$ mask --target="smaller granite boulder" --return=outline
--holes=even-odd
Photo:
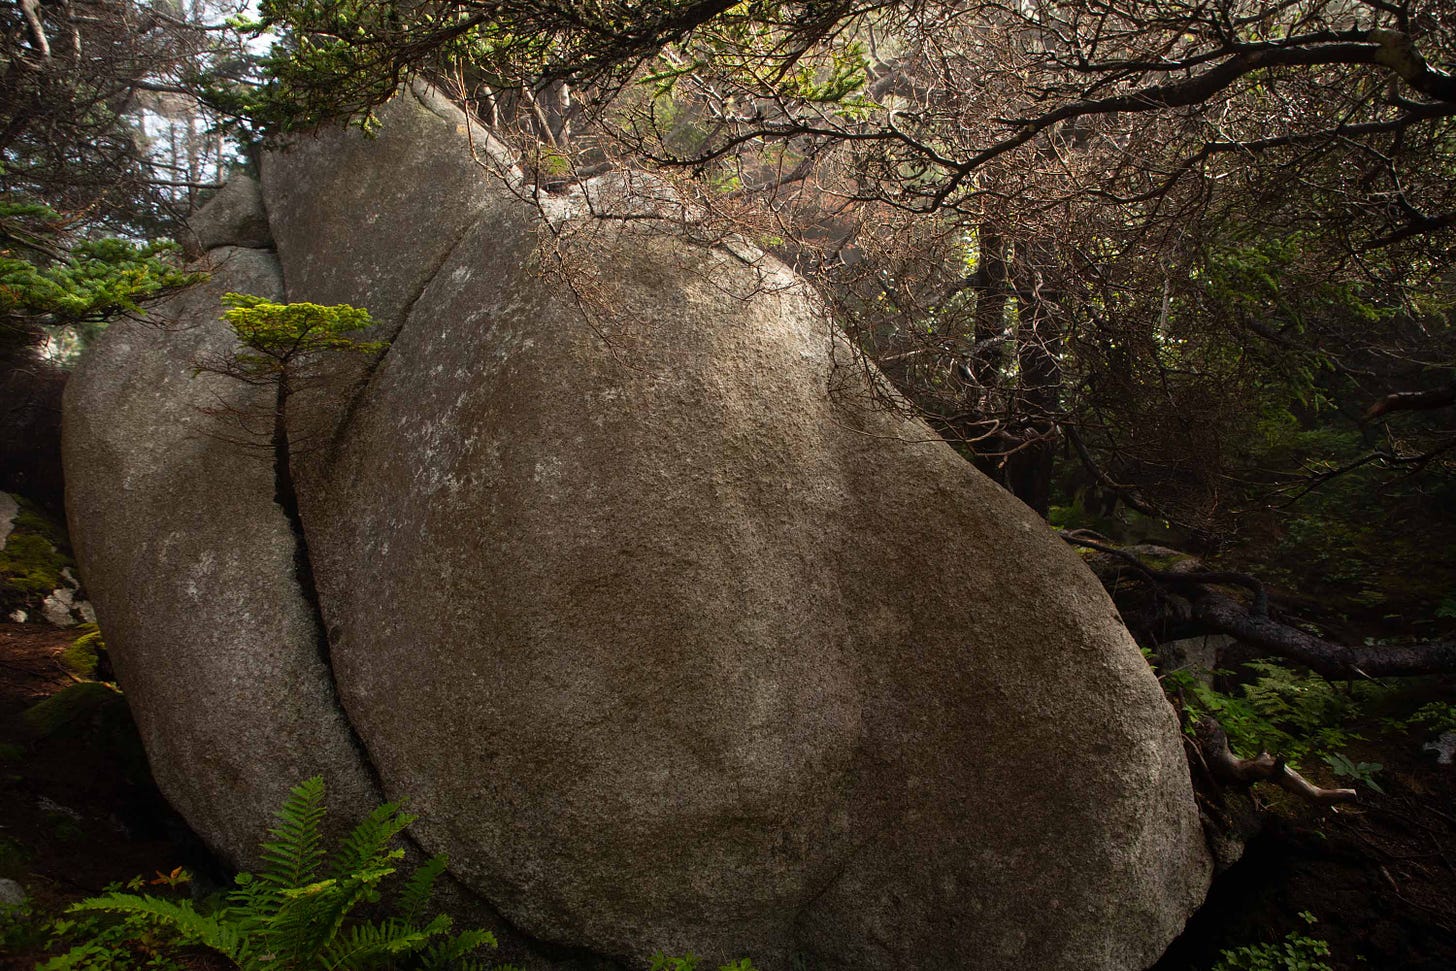
[[[246,292],[278,300],[283,291],[282,276],[271,252],[226,246],[209,253],[210,280],[150,309],[147,320],[114,322],[82,360],[67,387],[64,449],[68,472],[67,500],[75,549],[161,791],[214,850],[236,865],[250,866],[277,806],[296,781],[321,773],[327,780],[334,819],[358,819],[380,801],[367,768],[337,707],[308,590],[297,575],[295,535],[275,499],[272,454],[248,441],[247,419],[267,407],[269,390],[195,370],[196,362],[226,356],[236,348],[235,338],[220,318],[224,291]]]
[[[206,204],[190,217],[188,225],[196,239],[197,249],[204,252],[223,246],[235,246],[249,248],[269,248],[272,243],[262,192],[257,181],[247,176],[235,176]]]
[[[13,879],[0,879],[0,908],[16,907],[23,904],[29,899],[22,886]]]

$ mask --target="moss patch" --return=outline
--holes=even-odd
[[[22,722],[32,738],[43,739],[77,732],[84,733],[107,718],[107,709],[119,705],[125,712],[125,706],[120,692],[112,686],[98,682],[84,682],[71,685],[22,713]]]
[[[8,612],[17,608],[35,609],[53,590],[65,585],[61,572],[74,564],[69,555],[64,531],[47,517],[35,504],[22,497],[15,496],[20,509],[13,522],[13,528],[0,552],[0,607]]]
[[[71,685],[21,713],[21,723],[26,734],[36,746],[55,740],[78,740],[106,755],[132,781],[146,780],[149,772],[139,735],[123,695],[115,686],[103,682],[87,681]]]
[[[97,675],[100,660],[106,649],[99,629],[92,623],[79,628],[81,635],[61,655],[60,660],[64,667],[80,678],[94,679]]]

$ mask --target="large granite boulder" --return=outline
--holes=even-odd
[[[316,611],[298,581],[293,529],[276,502],[272,453],[245,432],[266,413],[272,392],[215,374],[193,375],[196,364],[231,354],[237,344],[220,318],[222,293],[233,290],[280,299],[284,288],[275,255],[268,250],[225,246],[211,250],[204,263],[212,279],[154,308],[147,321],[117,321],[110,326],[67,383],[63,443],[72,545],[83,576],[97,578],[91,597],[161,790],[199,833],[234,863],[251,863],[279,804],[297,781],[323,772],[335,810],[355,817],[377,805],[380,797],[339,706],[321,647]]]
[[[292,403],[299,505],[331,669],[295,644],[310,636],[266,470],[244,475],[246,456],[170,432],[200,400],[196,386],[151,372],[123,380],[143,360],[123,336],[103,342],[71,384],[66,443],[77,551],[157,765],[171,765],[167,789],[202,833],[229,847],[259,803],[304,774],[300,749],[350,756],[354,733],[388,797],[411,796],[418,845],[450,856],[452,873],[528,934],[644,965],[655,950],[840,969],[1139,969],[1153,963],[1203,897],[1210,869],[1173,713],[1096,579],[1031,512],[975,472],[923,425],[869,405],[862,378],[810,292],[786,268],[746,246],[691,243],[678,220],[594,220],[569,199],[537,207],[506,164],[468,165],[467,143],[483,144],[461,115],[428,91],[412,91],[387,106],[377,139],[335,130],[265,158],[262,187],[289,297],[369,307],[394,341],[387,355]],[[243,756],[214,731],[218,707],[259,706]],[[157,620],[209,605],[206,652]],[[227,799],[196,765],[243,758]],[[183,341],[150,351],[173,373],[195,349]],[[189,320],[216,320],[203,296]],[[275,629],[281,616],[297,616],[296,633]]]

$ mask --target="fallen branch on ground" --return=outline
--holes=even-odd
[[[1240,758],[1231,752],[1225,731],[1215,718],[1204,716],[1198,721],[1196,729],[1199,748],[1216,782],[1225,785],[1247,787],[1256,782],[1269,782],[1310,800],[1333,803],[1354,801],[1357,797],[1357,791],[1349,788],[1326,789],[1312,783],[1284,762],[1264,751],[1254,758]]]
[[[1270,617],[1264,585],[1250,575],[1227,571],[1205,571],[1191,568],[1160,571],[1125,550],[1086,538],[1074,532],[1060,532],[1067,543],[1107,554],[1126,565],[1131,573],[1159,589],[1170,590],[1186,598],[1192,607],[1193,619],[1210,632],[1226,634],[1275,656],[1298,662],[1329,679],[1395,677],[1456,672],[1456,641],[1436,641],[1398,645],[1345,645],[1326,640]],[[1247,606],[1218,587],[1241,586],[1251,592],[1251,603]],[[1111,593],[1122,572],[1111,578],[1098,575]]]

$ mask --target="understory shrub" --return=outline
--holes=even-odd
[[[1278,942],[1252,945],[1223,951],[1211,971],[1334,971],[1324,959],[1330,955],[1330,947],[1326,941],[1295,930]],[[1314,916],[1306,911],[1298,915],[1311,926],[1317,922]]]
[[[76,942],[70,950],[40,965],[39,971],[99,971],[114,968],[170,969],[185,948],[204,948],[224,956],[244,971],[350,971],[357,969],[415,969],[419,971],[484,969],[478,951],[495,945],[494,935],[482,930],[454,931],[449,915],[425,916],[434,885],[447,861],[435,856],[401,881],[392,880],[405,853],[393,844],[415,817],[403,812],[399,803],[384,803],[356,826],[330,855],[323,850],[324,784],[317,776],[292,789],[262,850],[263,868],[258,874],[239,873],[233,889],[199,907],[190,900],[140,894],[141,881],[74,904],[54,927],[59,938]],[[188,880],[185,873],[178,871],[160,882],[174,887]]]

